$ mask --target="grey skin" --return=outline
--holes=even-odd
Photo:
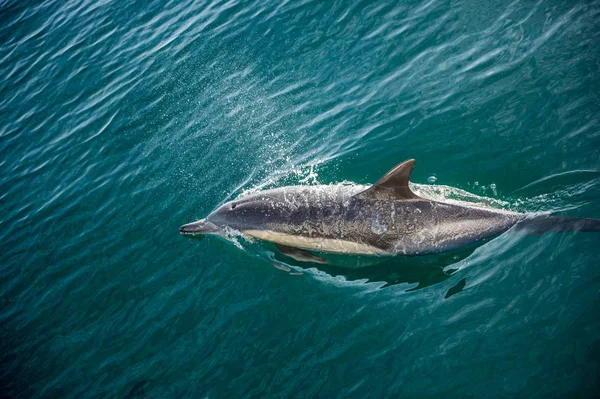
[[[416,255],[438,253],[463,247],[498,236],[513,226],[537,234],[549,231],[581,230],[588,231],[600,231],[600,220],[545,216],[536,216],[472,206],[459,205],[421,198],[409,189],[409,179],[415,160],[408,160],[398,165],[381,178],[375,185],[368,187],[341,185],[291,186],[262,191],[225,203],[206,218],[180,227],[182,235],[209,234],[222,235],[225,228],[237,230],[246,235],[275,243],[282,251],[298,260],[316,261],[323,260],[305,250],[335,253],[384,256],[389,255]]]

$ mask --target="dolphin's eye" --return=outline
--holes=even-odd
[[[231,209],[235,209],[237,205],[238,204],[234,203],[231,205]]]

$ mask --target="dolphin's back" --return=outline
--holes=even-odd
[[[394,203],[395,211],[391,222],[394,228],[390,235],[386,236],[388,242],[387,251],[392,254],[400,254],[413,255],[437,253],[459,248],[498,236],[509,229],[522,218],[520,214],[491,209],[453,204],[424,199],[399,201]],[[389,203],[381,206],[389,206]]]
[[[268,216],[260,228],[245,230],[250,235],[280,244],[308,249],[316,249],[326,252],[374,254],[398,254],[413,255],[435,253],[464,246],[499,235],[514,225],[523,216],[518,214],[475,207],[444,203],[422,198],[415,198],[399,200],[385,198],[356,196],[365,188],[353,186],[333,185],[329,186],[288,187],[270,190],[257,194],[270,202]],[[266,211],[260,210],[257,215],[263,215]]]

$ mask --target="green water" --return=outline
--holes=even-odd
[[[473,200],[508,209],[600,218],[600,2],[592,1],[415,0],[401,2],[337,1],[44,1],[0,0],[0,397],[155,397],[411,397],[595,397],[600,373],[600,234],[556,233],[539,236],[504,235],[467,252],[423,258],[401,258],[363,269],[344,269],[287,261],[269,245],[236,245],[217,239],[190,240],[179,236],[178,226],[205,216],[218,205],[247,191],[293,184],[372,183],[401,160],[417,159],[412,181],[446,199],[473,193]],[[272,258],[288,262],[294,274],[272,268]]]

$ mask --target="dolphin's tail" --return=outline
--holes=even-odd
[[[536,216],[531,218],[527,218],[518,223],[516,227],[524,230],[532,234],[542,234],[548,232],[582,231],[587,232],[600,232],[600,219],[582,218],[555,216],[543,215],[545,216]]]

